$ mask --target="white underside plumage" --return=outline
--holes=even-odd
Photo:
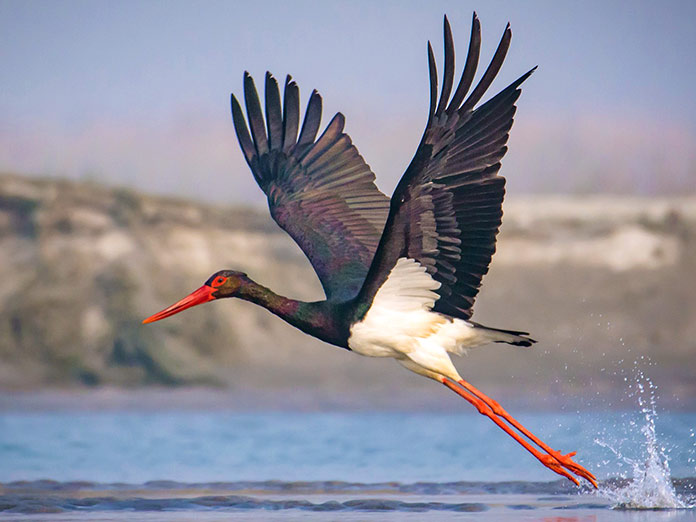
[[[369,309],[363,320],[353,325],[348,342],[350,349],[362,355],[374,357],[393,357],[414,372],[437,379],[443,376],[457,380],[461,379],[449,357],[450,353],[461,355],[466,349],[491,342],[491,338],[485,331],[466,321],[441,314],[431,310],[439,296],[435,291],[441,284],[430,276],[423,265],[410,258],[400,258],[392,269],[387,279],[377,292]]]

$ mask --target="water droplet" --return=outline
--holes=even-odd
[[[603,461],[604,465],[611,465],[614,471],[622,468],[624,464],[631,468],[631,476],[624,472],[620,472],[620,476],[630,480],[626,485],[602,484],[597,494],[614,502],[617,507],[640,509],[679,508],[691,507],[677,495],[672,482],[669,465],[669,450],[662,444],[658,443],[658,434],[655,427],[657,417],[655,387],[651,380],[637,368],[638,362],[634,360],[634,374],[633,381],[636,391],[628,394],[631,396],[635,395],[643,418],[639,431],[643,438],[638,457],[627,457],[622,447],[632,441],[639,422],[630,418],[624,438],[617,441],[607,441],[603,439],[595,439],[595,443],[611,452],[618,461],[610,464],[605,464],[610,461]],[[694,437],[695,432],[691,428],[689,437]],[[628,377],[624,377],[625,383]],[[629,390],[633,387],[628,385]]]

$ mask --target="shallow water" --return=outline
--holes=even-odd
[[[428,519],[535,520],[593,521],[696,520],[696,413],[658,412],[655,388],[645,375],[636,370],[628,385],[634,408],[623,411],[512,412],[519,420],[558,451],[578,451],[577,461],[594,473],[600,481],[599,490],[575,486],[545,468],[487,419],[474,413],[396,412],[262,412],[147,410],[130,407],[102,411],[73,409],[23,411],[10,409],[0,413],[0,519],[48,517],[52,520],[125,520],[133,518],[153,520],[199,519],[243,518],[324,519],[357,520],[418,519],[418,513],[428,512]]]
[[[378,412],[261,412],[257,413],[169,411],[165,412],[117,411],[3,412],[0,418],[0,517],[34,516],[38,513],[52,513],[50,520],[127,519],[134,511],[155,521],[161,510],[172,516],[183,512],[214,520],[221,514],[263,518],[282,511],[289,517],[321,519],[328,511],[341,520],[383,519],[385,514],[399,519],[427,511],[430,517],[520,520],[543,520],[560,516],[577,520],[639,520],[647,511],[612,511],[628,493],[633,501],[650,500],[655,483],[672,491],[679,503],[670,507],[693,505],[696,483],[694,468],[694,413],[655,413],[653,406],[625,412],[515,412],[519,419],[558,450],[578,450],[578,460],[596,474],[601,482],[599,494],[558,479],[491,423],[477,414]],[[650,520],[696,520],[693,509],[651,511]],[[663,455],[651,463],[651,454]],[[661,469],[668,459],[671,470]]]
[[[122,411],[89,412],[65,411],[58,412],[0,413],[0,482],[45,479],[76,481],[141,483],[153,480],[174,479],[180,482],[198,482],[252,480],[381,482],[522,481],[545,481],[558,479],[487,419],[474,413],[342,412],[261,412],[257,413],[169,411],[165,412]],[[637,427],[628,435],[625,428],[645,423],[642,412],[515,412],[516,417],[554,448],[564,451],[578,450],[577,459],[600,478],[627,477],[631,470],[624,458],[641,459],[647,443]],[[695,413],[662,413],[654,422],[662,446],[669,449],[672,477],[694,477],[694,438],[689,435],[696,424]],[[599,440],[615,445],[621,442],[621,459],[594,441]]]

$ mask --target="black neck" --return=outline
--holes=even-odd
[[[306,302],[285,297],[277,294],[271,290],[249,279],[241,288],[237,297],[251,302],[263,307],[297,328],[308,334],[330,343],[343,347],[347,347],[347,328],[341,328],[342,321],[337,316],[338,311],[335,306],[326,301]]]

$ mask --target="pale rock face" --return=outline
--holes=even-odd
[[[674,265],[681,254],[679,242],[675,237],[664,237],[633,225],[623,227],[611,236],[609,244],[599,245],[599,249],[594,249],[598,254],[601,248],[605,253],[605,259],[609,267],[616,271],[626,271],[634,268],[657,269]]]
[[[657,198],[615,197],[606,195],[587,197],[550,196],[534,196],[511,198],[504,204],[505,214],[497,252],[493,260],[494,265],[540,267],[553,265],[626,272],[633,270],[659,270],[676,266],[685,255],[685,242],[678,236],[696,221],[696,206],[692,198]]]
[[[595,228],[599,225],[611,227],[633,222],[641,222],[647,224],[656,224],[663,223],[673,215],[678,215],[688,222],[696,222],[696,208],[693,197],[673,197],[669,198],[602,195],[582,196],[556,195],[520,196],[511,195],[504,202],[505,217],[503,221],[505,227],[513,226],[525,230],[544,228],[558,230],[559,223],[568,226],[578,225],[582,228]]]
[[[88,233],[101,233],[113,227],[113,220],[101,211],[95,209],[83,208],[76,208],[69,215],[71,224],[78,230]]]
[[[214,256],[215,269],[222,268],[233,268],[242,270],[251,269],[267,269],[269,262],[267,251],[268,236],[263,234],[216,229],[208,233],[210,243],[214,251]]]
[[[524,264],[532,266],[539,266],[555,264],[567,264],[609,269],[613,271],[620,272],[636,269],[645,269],[652,270],[672,266],[678,261],[681,254],[681,248],[677,238],[655,233],[635,225],[623,225],[607,234],[588,238],[551,238],[547,240],[515,238],[502,242],[494,260],[497,264],[517,266]]]
[[[100,236],[94,243],[95,250],[97,255],[107,262],[112,262],[130,255],[135,249],[135,245],[131,236],[122,231],[111,231]]]
[[[205,234],[201,234],[199,230],[181,227],[176,227],[166,235],[162,247],[160,261],[164,268],[171,271],[183,271],[203,274],[211,271],[213,264],[211,256],[209,242]]]

